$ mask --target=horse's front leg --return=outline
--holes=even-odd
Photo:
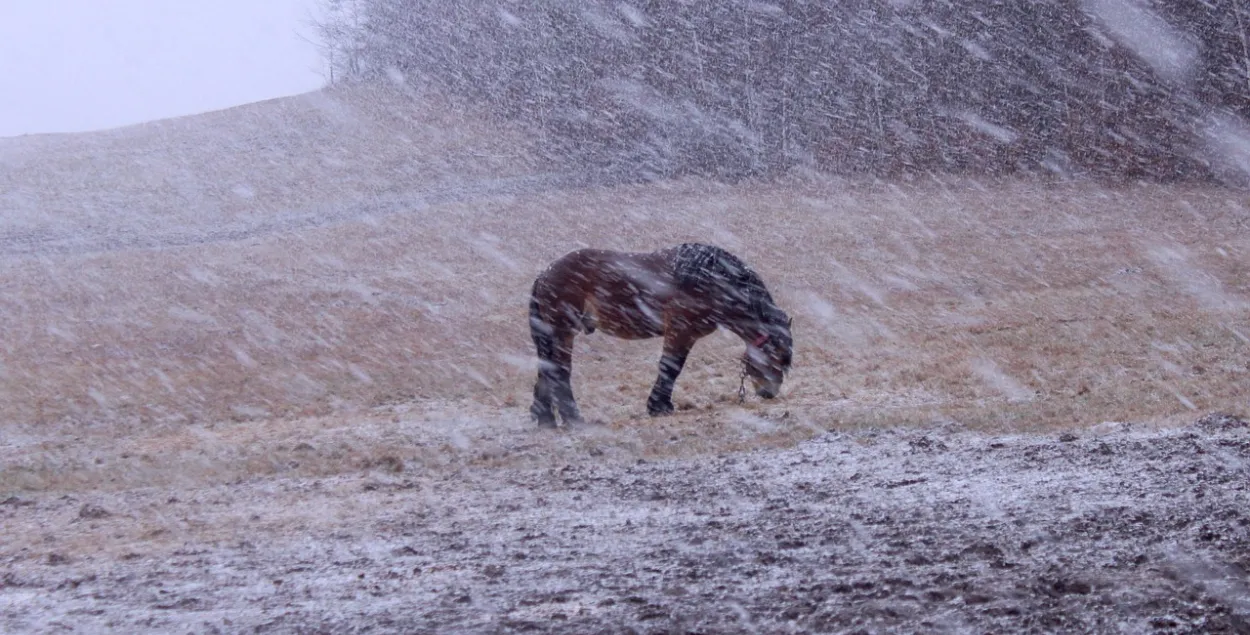
[[[659,371],[657,379],[649,396],[647,404],[648,415],[655,416],[669,414],[674,411],[672,396],[675,382],[683,368],[687,357],[696,339],[685,333],[670,333],[665,335],[663,352],[659,364]]]

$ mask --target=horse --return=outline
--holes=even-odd
[[[597,330],[622,339],[664,338],[658,375],[647,400],[647,414],[657,416],[673,413],[672,391],[693,344],[722,326],[746,342],[738,397],[745,398],[745,379],[749,377],[759,398],[775,399],[792,364],[792,319],[775,304],[761,277],[738,257],[719,247],[696,243],[688,243],[644,254],[596,249],[576,250],[556,260],[534,281],[529,302],[529,320],[539,366],[530,413],[540,427],[556,427],[556,410],[567,427],[583,422],[571,386],[573,340],[578,333],[592,334]]]

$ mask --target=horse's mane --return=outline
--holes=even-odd
[[[672,264],[674,278],[679,286],[707,291],[717,289],[728,294],[735,300],[739,301],[750,315],[766,323],[779,322],[781,314],[759,275],[735,255],[719,247],[697,243],[686,243],[677,247]]]

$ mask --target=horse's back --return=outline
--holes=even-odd
[[[662,310],[672,284],[663,252],[638,253],[596,249],[579,249],[563,256],[552,263],[535,281],[533,300],[550,319],[568,323],[586,332],[599,328],[612,335],[629,339],[653,337],[662,333]]]
[[[587,299],[596,294],[596,290],[603,285],[604,273],[612,262],[618,259],[620,252],[586,248],[570,252],[552,262],[535,280],[531,295],[531,305],[535,311],[553,320],[574,312],[580,313],[584,311]]]
[[[536,279],[535,287],[544,286],[551,292],[581,290],[587,283],[592,282],[600,276],[599,272],[605,269],[607,264],[619,258],[622,253],[607,250],[586,248],[570,252],[551,263]]]

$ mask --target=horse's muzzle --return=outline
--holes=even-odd
[[[760,397],[767,400],[773,399],[778,395],[778,391],[772,389],[766,388],[761,387],[756,390],[756,394]]]

